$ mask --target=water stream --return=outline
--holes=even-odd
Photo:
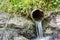
[[[42,23],[41,21],[35,21],[36,25],[37,37],[39,38],[43,38],[43,34]]]
[[[37,38],[33,40],[50,40],[51,36],[48,36],[44,37],[43,34],[42,22],[43,21],[35,21],[36,26]]]

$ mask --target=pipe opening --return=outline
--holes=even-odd
[[[36,11],[35,9],[32,13],[32,18],[35,20],[42,20],[44,16],[44,13],[41,11],[37,9]]]

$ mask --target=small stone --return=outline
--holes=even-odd
[[[48,34],[52,34],[54,32],[50,29],[52,28],[47,28],[46,32],[44,33]]]
[[[19,36],[19,40],[30,40],[22,36]]]

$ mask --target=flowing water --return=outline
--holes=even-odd
[[[37,38],[33,40],[50,40],[51,36],[43,37],[43,33],[42,22],[40,21],[35,21],[36,27],[37,34]]]
[[[43,34],[42,23],[41,21],[35,21],[36,25],[37,37],[39,38],[43,38]]]

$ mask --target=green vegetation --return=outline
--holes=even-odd
[[[54,10],[59,10],[60,8],[60,0],[0,0],[0,10],[5,11],[11,13],[23,14],[27,14],[26,15],[30,13],[32,10],[37,8],[41,9],[45,12],[49,10],[56,11]]]

